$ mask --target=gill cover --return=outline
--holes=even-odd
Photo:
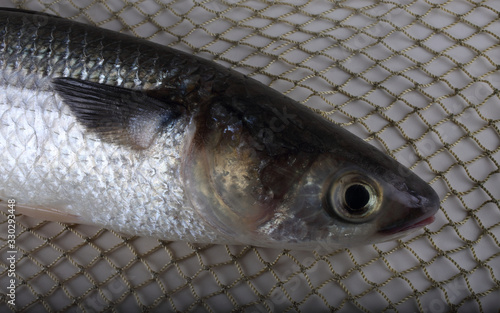
[[[183,169],[184,184],[192,205],[198,210],[200,216],[216,229],[233,238],[239,238],[240,243],[255,240],[262,235],[258,231],[259,227],[273,219],[277,210],[292,192],[294,187],[311,162],[310,155],[298,153],[293,149],[285,149],[281,146],[266,147],[263,137],[253,135],[248,122],[238,117],[234,110],[216,101],[197,122],[194,136],[185,153],[186,157]],[[252,119],[247,114],[247,120]],[[262,240],[270,238],[259,238]]]

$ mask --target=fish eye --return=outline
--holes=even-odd
[[[374,180],[363,174],[350,172],[334,180],[328,191],[327,200],[327,210],[329,214],[339,217],[344,220],[357,223],[366,221],[372,219],[379,210],[380,206],[382,193],[379,186]]]

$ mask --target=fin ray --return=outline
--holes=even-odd
[[[56,18],[63,19],[62,17],[52,14],[48,13],[30,10],[14,8],[2,7],[0,7],[0,12],[10,12],[27,14],[34,15],[38,15],[44,17]]]
[[[80,216],[64,212],[64,210],[60,208],[56,208],[41,206],[21,205],[16,203],[15,208],[15,212],[24,215],[44,220],[60,222],[72,224],[78,224],[82,223]],[[3,200],[0,204],[0,211],[8,212],[8,204]]]
[[[104,139],[114,143],[123,144],[139,150],[148,148],[157,134],[174,121],[181,114],[182,106],[176,103],[171,103],[151,97],[147,91],[136,90],[113,86],[77,79],[64,78],[54,78],[52,82],[57,93],[70,108],[77,119],[87,130],[97,133]]]

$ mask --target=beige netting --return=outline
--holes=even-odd
[[[179,242],[164,242],[149,238],[128,238],[116,233],[87,226],[72,226],[17,216],[16,308],[7,304],[8,269],[7,216],[0,214],[0,289],[2,293],[0,310],[45,311],[134,311],[138,310],[216,312],[241,311],[249,312],[300,311],[402,311],[444,312],[449,310],[495,312],[500,309],[500,165],[500,1],[461,0],[341,1],[308,0],[266,1],[248,0],[173,0],[102,1],[94,0],[1,0],[1,5],[43,11],[129,33],[195,53],[239,70],[308,105],[325,112],[331,118],[408,166],[434,187],[443,201],[436,221],[424,230],[402,240],[371,246],[315,253],[214,245],[205,246]]]

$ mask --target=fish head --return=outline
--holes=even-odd
[[[401,236],[431,222],[439,206],[439,199],[431,187],[402,165],[342,128],[320,117],[309,110],[287,102],[277,95],[268,105],[265,98],[250,104],[243,103],[234,98],[225,102],[233,105],[213,104],[197,125],[192,142],[187,151],[184,165],[183,177],[186,190],[192,206],[206,222],[233,242],[263,246],[310,250],[320,247],[344,247],[385,241]]]
[[[307,243],[324,247],[352,246],[386,241],[401,237],[432,222],[439,207],[439,199],[433,189],[414,174],[402,167],[374,171],[350,162],[338,162],[336,156],[322,156],[311,166],[308,172],[297,185],[294,194],[281,210],[281,222],[272,221],[267,225],[268,231],[272,229],[276,235],[294,240],[302,246]]]
[[[404,166],[371,146],[341,129],[334,129],[338,132],[333,149],[317,154],[280,208],[275,219],[269,221],[262,229],[268,236],[295,242],[297,247],[306,249],[310,245],[326,248],[351,246],[381,242],[399,238],[432,222],[440,204],[437,194],[428,184]],[[351,138],[345,143],[336,139],[340,138]]]

